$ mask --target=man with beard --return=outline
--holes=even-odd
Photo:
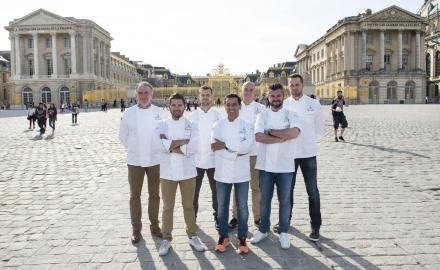
[[[240,110],[240,117],[253,127],[254,127],[256,119],[259,113],[264,110],[264,106],[255,101],[254,101],[256,92],[255,89],[255,84],[251,82],[245,82],[242,87],[242,100]],[[252,201],[252,209],[254,221],[254,224],[258,226],[260,222],[260,192],[259,185],[258,172],[255,168],[256,161],[257,157],[258,144],[254,144],[253,148],[250,154],[250,168],[251,178],[250,182]],[[234,192],[233,200],[233,204],[232,217],[233,217],[229,223],[229,228],[235,228],[237,225],[237,209],[235,201],[235,194]]]
[[[343,111],[343,106],[345,105],[345,101],[343,95],[341,90],[337,91],[337,98],[332,101],[332,105],[331,107],[333,119],[333,124],[335,137],[335,141],[338,142],[339,140],[344,141],[346,140],[343,137],[344,132],[348,125],[345,115]],[[341,126],[341,130],[340,135],[338,140],[337,132],[340,124]]]
[[[159,131],[160,135],[161,143],[160,174],[163,205],[162,219],[163,229],[163,240],[159,249],[159,255],[162,256],[166,255],[171,247],[174,209],[177,187],[180,187],[181,198],[187,234],[189,239],[189,243],[195,250],[203,252],[208,248],[201,242],[196,233],[197,227],[195,220],[194,205],[193,206],[196,183],[195,178],[197,174],[194,157],[197,151],[198,141],[198,130],[195,125],[183,115],[185,108],[185,98],[180,94],[176,93],[171,96],[169,102],[169,106],[172,118],[162,121]]]
[[[214,161],[214,154],[211,149],[211,136],[212,128],[215,122],[220,119],[220,113],[211,107],[213,99],[213,91],[211,87],[207,86],[202,86],[199,90],[199,98],[201,102],[201,107],[196,109],[188,118],[195,124],[198,129],[198,135],[199,133],[197,154],[195,156],[195,163],[197,172],[194,202],[194,208],[195,216],[196,220],[199,206],[198,199],[199,201],[199,195],[205,173],[208,178],[211,191],[213,214],[215,222],[216,228],[218,228],[217,209],[217,201],[214,174],[215,170]]]
[[[130,212],[132,228],[132,232],[131,239],[132,243],[137,243],[141,238],[142,221],[141,194],[145,174],[147,174],[148,186],[148,214],[150,222],[150,228],[151,234],[158,237],[162,237],[162,233],[160,228],[158,219],[160,199],[159,192],[160,183],[159,178],[159,157],[156,145],[160,144],[159,134],[157,129],[161,119],[159,108],[152,104],[153,89],[152,85],[147,82],[142,82],[137,85],[136,94],[137,106],[132,106],[123,113],[120,125],[119,138],[128,153],[127,161],[128,169],[128,180],[130,187]]]
[[[288,84],[291,96],[285,100],[285,107],[293,112],[297,113],[302,120],[304,125],[301,134],[294,144],[294,154],[295,166],[295,171],[293,175],[290,202],[293,209],[293,193],[296,180],[296,174],[298,167],[300,167],[304,178],[309,202],[309,213],[311,220],[311,232],[309,236],[310,241],[319,241],[319,231],[322,222],[320,208],[320,196],[317,183],[317,162],[316,158],[317,152],[317,141],[319,137],[324,129],[324,115],[318,100],[309,97],[303,94],[303,79],[301,75],[297,74],[289,75]],[[290,214],[290,221],[292,214]]]
[[[290,192],[295,165],[291,157],[292,141],[300,134],[301,126],[299,116],[283,107],[284,91],[281,84],[274,84],[269,87],[269,95],[270,109],[264,111],[259,114],[255,126],[255,138],[259,145],[256,167],[259,171],[259,180],[261,196],[260,204],[261,212],[261,221],[258,229],[251,240],[251,243],[255,244],[267,237],[270,225],[271,201],[273,196],[274,186],[276,185],[279,204],[279,227],[278,231],[281,248],[287,249],[291,246],[287,232],[289,227],[289,215],[291,211],[290,198]]]

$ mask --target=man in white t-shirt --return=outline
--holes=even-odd
[[[197,170],[195,194],[194,199],[194,208],[196,220],[199,206],[199,195],[205,173],[208,178],[211,191],[213,214],[215,222],[216,228],[218,228],[217,209],[217,201],[214,176],[215,169],[214,158],[214,154],[211,149],[211,134],[214,123],[221,118],[220,112],[212,108],[213,94],[212,88],[208,86],[202,86],[199,90],[199,99],[201,103],[201,107],[196,109],[188,118],[195,123],[198,130],[199,137],[198,140],[198,148],[195,157],[196,170]]]
[[[303,94],[303,79],[301,75],[297,74],[293,74],[289,76],[288,83],[291,96],[284,101],[286,108],[293,112],[297,113],[303,121],[303,129],[295,144],[295,149],[293,158],[295,159],[295,172],[293,176],[291,196],[291,204],[293,209],[293,193],[296,180],[296,173],[299,166],[303,175],[309,202],[309,213],[311,220],[311,232],[308,238],[312,241],[318,241],[320,236],[319,232],[322,222],[320,208],[320,196],[317,183],[317,142],[324,129],[324,114],[322,110],[321,105],[318,101]]]
[[[258,153],[256,167],[259,171],[259,178],[261,197],[261,221],[258,229],[251,240],[251,243],[255,244],[267,237],[270,225],[271,203],[275,184],[277,191],[277,195],[279,203],[279,240],[282,248],[287,249],[291,246],[287,232],[289,227],[289,216],[291,211],[290,198],[290,193],[295,166],[294,161],[291,157],[291,152],[293,140],[300,134],[301,124],[297,114],[291,112],[283,107],[284,92],[282,84],[274,84],[269,87],[269,95],[270,108],[260,113],[255,124],[255,135],[256,141],[260,143]]]
[[[238,231],[237,236],[238,240],[237,247],[239,253],[248,253],[248,248],[246,243],[248,227],[248,195],[250,175],[249,160],[249,153],[252,149],[254,142],[253,127],[239,117],[239,113],[241,101],[240,97],[235,94],[226,95],[225,106],[227,117],[216,122],[213,128],[212,135],[212,149],[215,153],[215,175],[218,204],[219,234],[219,239],[214,249],[219,252],[224,252],[229,243],[228,228],[228,220],[230,196],[233,187],[237,196],[235,197],[237,206]]]
[[[254,101],[256,92],[254,82],[245,82],[242,87],[242,99],[239,117],[246,121],[249,125],[254,126],[257,118],[258,114],[265,109],[264,106]],[[254,221],[254,224],[258,226],[260,222],[260,194],[258,172],[255,168],[256,161],[257,157],[258,145],[259,144],[255,143],[252,150],[250,154],[250,168],[251,178],[250,182],[252,203],[252,209]],[[235,194],[234,192],[233,201],[232,218],[229,224],[229,228],[235,228],[238,223],[236,218],[237,216],[237,210],[235,202]]]
[[[158,219],[160,198],[159,193],[160,180],[159,182],[159,155],[156,147],[160,141],[157,132],[157,126],[161,119],[159,108],[151,104],[151,100],[153,95],[153,87],[147,82],[140,82],[137,87],[136,94],[137,106],[132,106],[123,113],[120,124],[119,137],[120,141],[126,150],[128,155],[127,161],[128,169],[128,179],[130,186],[130,208],[131,222],[133,231],[131,237],[132,243],[137,243],[141,238],[142,221],[141,194],[145,174],[147,174],[148,188],[148,213],[151,233],[156,236],[162,237]]]
[[[195,220],[194,207],[193,203],[196,183],[195,182],[196,170],[194,156],[197,151],[198,142],[198,130],[192,122],[183,116],[185,108],[185,99],[182,94],[175,93],[170,98],[169,107],[172,118],[162,121],[159,130],[161,142],[160,171],[160,178],[163,206],[162,216],[163,234],[163,240],[159,249],[159,255],[162,256],[166,255],[171,247],[175,199],[178,186],[180,189],[182,206],[187,235],[189,239],[189,243],[196,251],[204,251],[208,248],[201,242],[196,233],[197,227]]]

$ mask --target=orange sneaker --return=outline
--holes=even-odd
[[[220,236],[219,240],[218,241],[218,242],[215,247],[215,251],[222,252],[224,252],[226,248],[229,244],[230,243],[229,238],[224,236]]]
[[[249,251],[249,249],[246,243],[246,237],[244,236],[240,237],[239,237],[237,245],[238,252],[242,254],[247,254]]]

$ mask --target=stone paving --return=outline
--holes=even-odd
[[[301,175],[296,186],[294,214],[290,230],[291,248],[281,251],[276,234],[271,233],[268,239],[257,245],[249,244],[251,252],[246,255],[238,255],[231,246],[223,255],[212,251],[217,237],[210,209],[210,191],[206,180],[203,185],[200,199],[199,234],[210,250],[201,254],[190,249],[185,232],[181,207],[176,202],[173,248],[166,257],[158,257],[159,239],[152,238],[145,229],[143,241],[133,246],[129,240],[130,229],[126,157],[117,137],[120,111],[80,113],[78,126],[71,126],[69,114],[60,115],[55,136],[38,137],[36,130],[28,131],[25,116],[0,118],[2,133],[0,137],[0,269],[248,269],[440,269],[440,105],[362,105],[345,108],[350,127],[346,133],[346,143],[333,141],[330,113],[326,106],[326,133],[319,143],[318,174],[323,217],[322,238],[318,247],[308,241],[309,225],[307,198]],[[275,196],[271,222],[276,222],[278,212]],[[249,221],[250,237],[256,228]],[[143,190],[143,200],[146,207],[147,190]],[[144,224],[149,224],[144,207]]]

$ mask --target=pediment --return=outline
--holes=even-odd
[[[361,20],[361,21],[366,22],[406,22],[404,21],[413,22],[422,22],[423,20],[421,17],[398,7],[393,5],[393,6],[387,8],[377,12]]]
[[[57,25],[76,24],[74,21],[60,16],[50,12],[43,9],[40,9],[12,22],[11,26],[17,27],[22,26],[48,25]]]

